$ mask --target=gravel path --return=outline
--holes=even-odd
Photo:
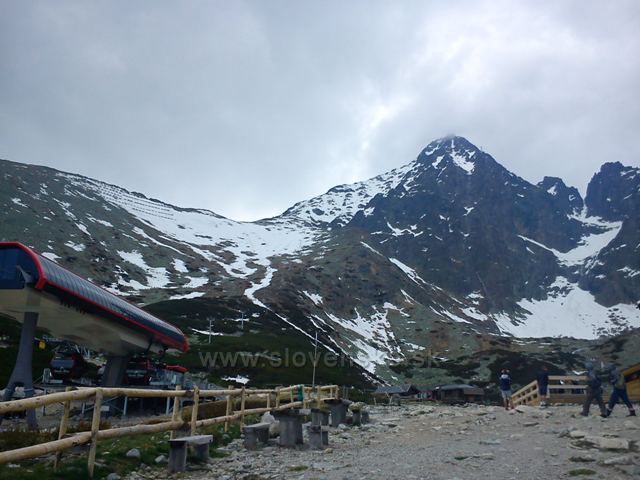
[[[313,451],[306,448],[286,449],[273,445],[254,451],[245,451],[239,439],[227,447],[228,456],[181,477],[192,480],[209,479],[341,479],[499,479],[605,478],[609,480],[640,478],[640,420],[626,417],[627,409],[619,405],[611,418],[602,419],[594,412],[587,419],[578,415],[579,408],[575,406],[558,406],[545,409],[524,407],[509,412],[496,407],[473,406],[461,407],[412,405],[399,407],[376,407],[371,410],[372,423],[361,427],[342,427],[330,432],[330,447],[323,451]],[[157,478],[164,475],[155,470],[133,474],[129,478]]]

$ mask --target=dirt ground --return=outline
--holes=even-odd
[[[627,417],[627,408],[618,405],[612,416],[606,419],[600,418],[594,406],[589,417],[582,417],[578,406],[524,407],[508,412],[501,408],[473,405],[461,407],[418,405],[393,407],[371,407],[371,424],[360,427],[343,426],[330,432],[329,448],[323,451],[314,451],[305,446],[294,449],[281,448],[271,439],[272,444],[255,451],[246,451],[238,439],[226,448],[227,455],[180,477],[191,480],[218,479],[406,479],[514,479],[597,478],[610,480],[640,478],[640,422],[638,417]],[[157,468],[130,474],[129,479],[166,477]]]

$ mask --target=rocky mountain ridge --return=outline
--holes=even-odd
[[[106,288],[144,305],[165,300],[204,306],[194,318],[184,320],[189,328],[201,329],[208,311],[233,310],[259,320],[262,313],[311,340],[317,331],[323,348],[347,355],[372,374],[391,380],[395,375],[388,365],[434,350],[448,357],[483,347],[491,336],[539,337],[558,336],[593,338],[640,327],[640,311],[634,307],[640,299],[640,231],[638,220],[640,169],[606,163],[591,181],[585,199],[559,179],[546,177],[536,186],[511,173],[490,156],[462,137],[448,137],[431,142],[412,162],[370,180],[332,188],[326,194],[295,205],[278,217],[254,222],[236,222],[205,210],[183,209],[96,180],[47,168],[0,161],[1,240],[19,240]]]

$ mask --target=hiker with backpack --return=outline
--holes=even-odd
[[[542,366],[541,370],[538,373],[537,378],[537,382],[540,401],[540,406],[542,407],[547,406],[548,402],[550,398],[549,387],[549,380],[548,369],[546,366]]]
[[[583,409],[581,413],[582,416],[588,416],[591,404],[595,400],[600,408],[601,416],[605,418],[607,417],[605,406],[602,396],[603,391],[602,387],[602,383],[595,369],[595,367],[591,362],[586,365],[587,369],[587,387],[586,391],[587,397],[583,406]]]
[[[506,410],[513,409],[511,378],[509,370],[503,369],[499,378],[499,384],[503,401],[504,406]]]
[[[606,415],[610,416],[618,400],[622,400],[628,408],[629,412],[628,416],[637,416],[627,393],[624,375],[619,370],[615,364],[611,364],[608,366],[609,382],[612,385],[613,389],[606,407]]]

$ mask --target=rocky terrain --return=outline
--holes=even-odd
[[[312,479],[438,479],[447,480],[477,478],[509,479],[566,478],[578,477],[616,479],[640,478],[640,422],[637,417],[626,417],[627,409],[619,405],[610,418],[601,419],[593,407],[590,417],[579,417],[580,406],[554,406],[544,409],[536,407],[517,407],[515,411],[506,411],[499,407],[471,405],[460,407],[432,406],[428,403],[400,407],[378,406],[371,409],[372,423],[361,427],[342,426],[330,432],[330,445],[325,451],[312,451],[307,448],[285,449],[273,444],[255,451],[246,451],[238,439],[223,449],[227,457],[211,460],[209,465],[194,466],[192,471],[181,478],[193,480],[217,479],[221,480]],[[161,467],[147,467],[129,475],[128,480],[148,478],[170,478]]]
[[[613,335],[631,336],[630,330],[640,327],[640,227],[640,169],[607,162],[593,177],[585,196],[558,178],[548,176],[535,185],[507,170],[496,159],[464,138],[452,136],[432,141],[411,161],[379,176],[349,185],[340,185],[317,197],[300,202],[275,218],[240,223],[205,210],[185,209],[92,179],[43,167],[0,160],[0,240],[22,241],[51,259],[176,324],[197,340],[213,318],[216,347],[256,351],[265,335],[287,337],[298,349],[309,350],[317,332],[321,350],[351,359],[360,383],[381,380],[392,382],[412,381],[405,366],[422,357],[454,360],[492,349],[500,339],[534,338],[546,345],[548,337],[590,340]],[[240,372],[252,386],[263,383],[257,372]],[[237,327],[245,317],[251,326],[248,335]],[[447,373],[441,380],[450,382],[461,376]]]

